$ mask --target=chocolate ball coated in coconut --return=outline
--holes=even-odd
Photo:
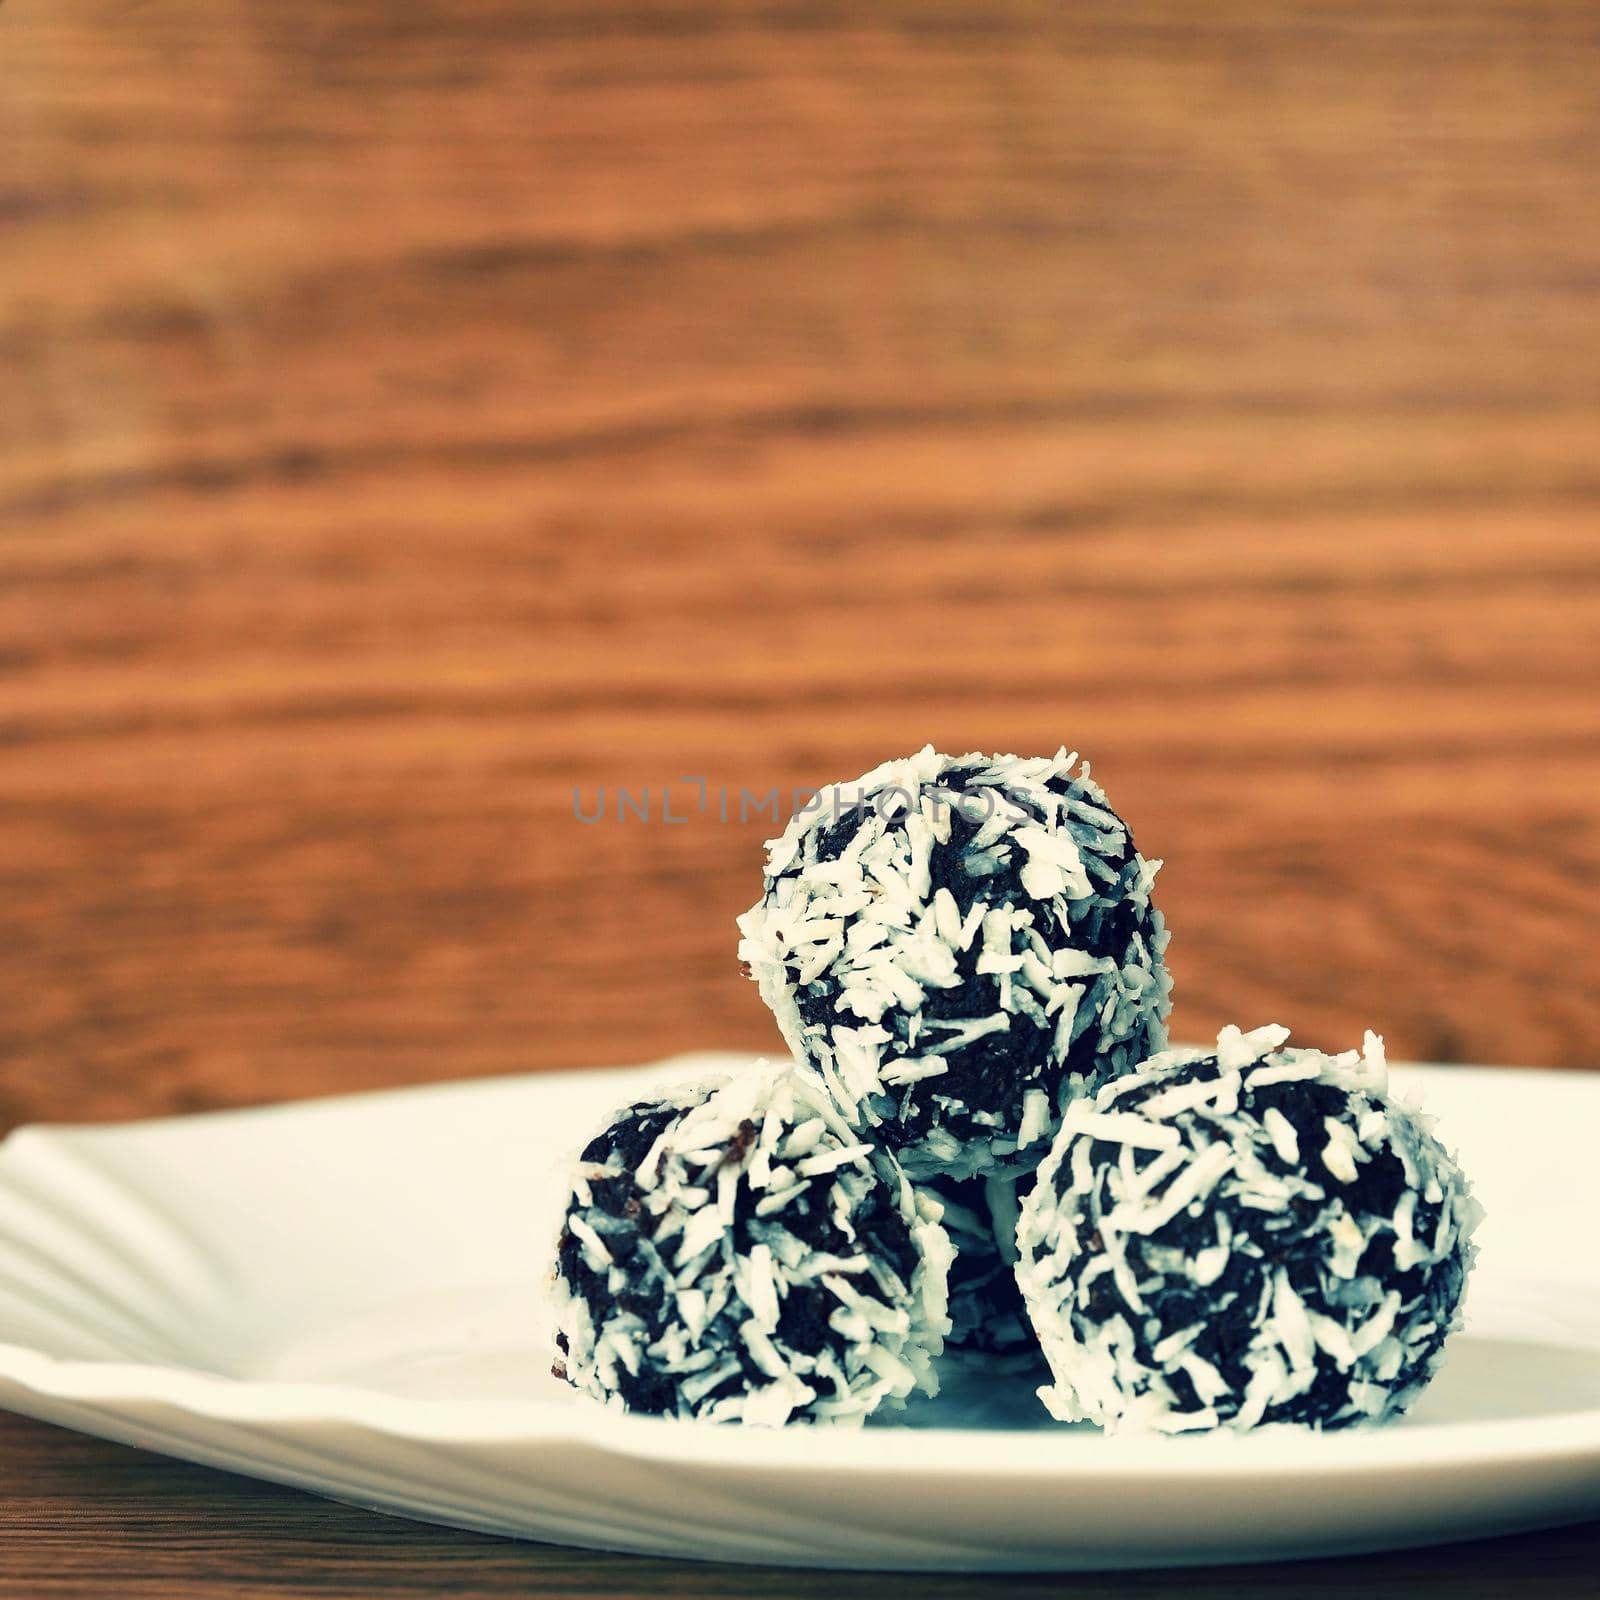
[[[946,1342],[946,1357],[968,1357],[986,1371],[1021,1372],[1043,1362],[1015,1276],[1017,1223],[1019,1214],[1018,1179],[1001,1175],[984,1178],[927,1180],[926,1187],[942,1205],[941,1219],[954,1252],[949,1291],[950,1334]]]
[[[934,1202],[919,1197],[892,1158],[855,1139],[814,1074],[788,1063],[760,1065],[725,1081],[674,1092],[625,1110],[583,1150],[556,1249],[556,1372],[593,1398],[639,1413],[776,1426],[791,1421],[859,1422],[875,1411],[937,1389],[935,1367],[948,1327],[947,1294],[950,1248]]]
[[[1018,1281],[1055,1380],[1040,1396],[1058,1419],[1170,1432],[1289,1423],[1327,1430],[1380,1421],[1406,1410],[1434,1374],[1459,1313],[1479,1212],[1461,1172],[1420,1114],[1388,1097],[1381,1042],[1369,1033],[1363,1051],[1334,1056],[1285,1046],[1288,1030],[1268,1026],[1247,1034],[1226,1028],[1213,1052],[1170,1051],[1073,1106],[1021,1210]]]
[[[1085,1087],[1131,1069],[1164,1044],[1171,985],[1162,962],[1167,934],[1150,894],[1159,863],[1139,856],[1130,831],[1074,754],[1034,759],[973,754],[952,758],[928,749],[822,792],[769,846],[763,897],[740,921],[740,951],[793,1052],[817,1067],[850,1127],[896,1152],[914,1178],[1030,1169],[1043,1156],[1067,1103]]]

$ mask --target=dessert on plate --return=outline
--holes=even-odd
[[[912,1177],[961,1176],[1037,1166],[1070,1098],[1163,1047],[1171,986],[1162,960],[1168,936],[1151,896],[1159,864],[1138,854],[1130,831],[1076,757],[942,756],[930,747],[821,792],[768,847],[763,896],[739,921],[741,954],[794,1055],[817,1066],[850,1126],[898,1154]]]
[[[1368,1032],[1362,1050],[1335,1055],[1288,1047],[1288,1029],[1271,1025],[1246,1033],[1226,1027],[1212,1051],[1170,1051],[1074,1105],[1021,1211],[1018,1278],[1055,1381],[1040,1396],[1058,1419],[1170,1432],[1291,1422],[1330,1430],[1403,1413],[1431,1377],[1459,1313],[1479,1213],[1458,1168],[1418,1112],[1389,1098],[1382,1042]]]
[[[1339,1056],[1290,1046],[1286,1028],[1224,1029],[1213,1050],[1166,1050],[1168,931],[1151,895],[1157,871],[1076,756],[942,755],[931,747],[824,790],[768,845],[761,898],[739,920],[741,953],[795,1058],[631,1105],[589,1141],[571,1177],[554,1270],[558,1374],[588,1395],[631,1412],[723,1423],[858,1422],[938,1389],[941,1365],[956,1360],[998,1377],[1049,1370],[1039,1398],[1057,1420],[1166,1434],[1287,1424],[1332,1430],[1399,1416],[1434,1375],[1459,1316],[1479,1213],[1462,1172],[1418,1111],[1389,1097],[1380,1038]]]
[[[727,1080],[672,1092],[620,1112],[585,1148],[574,1176],[558,1243],[555,1287],[558,1373],[592,1397],[647,1414],[776,1425],[795,1420],[860,1421],[876,1409],[937,1388],[935,1365],[948,1330],[947,1289],[951,1253],[935,1201],[916,1192],[890,1155],[854,1138],[816,1076],[792,1063],[762,1064]]]

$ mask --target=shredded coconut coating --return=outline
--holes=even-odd
[[[972,754],[950,759],[930,748],[825,791],[768,846],[764,897],[739,919],[741,953],[794,1054],[815,1066],[851,1128],[896,1153],[914,1179],[1030,1170],[1042,1158],[1069,1102],[1089,1086],[1130,1070],[1164,1045],[1171,984],[1162,961],[1168,935],[1150,894],[1160,861],[1146,861],[1075,753],[1035,759]]]
[[[1289,1422],[1327,1429],[1382,1420],[1403,1412],[1437,1371],[1475,1253],[1469,1239],[1480,1214],[1461,1172],[1420,1114],[1389,1099],[1381,1040],[1368,1032],[1363,1049],[1336,1056],[1286,1047],[1286,1028],[1264,1027],[1247,1034],[1225,1028],[1213,1053],[1170,1051],[1071,1107],[1021,1211],[1018,1280],[1055,1380],[1039,1394],[1054,1417],[1116,1428],[1171,1432]]]
[[[1015,1239],[1019,1211],[1018,1180],[1012,1176],[1000,1175],[962,1180],[931,1179],[926,1186],[942,1206],[942,1220],[955,1254],[949,1289],[950,1334],[946,1344],[947,1357],[971,1357],[987,1371],[1019,1372],[1042,1364],[1042,1356],[1026,1312],[1015,1274],[1017,1255]]]
[[[892,1158],[861,1143],[844,1123],[818,1078],[797,1064],[760,1064],[742,1073],[626,1109],[584,1149],[558,1241],[555,1290],[557,1374],[590,1396],[626,1410],[658,1415],[776,1426],[793,1421],[860,1422],[877,1409],[899,1407],[913,1392],[937,1392],[936,1364],[949,1328],[947,1298],[951,1251],[935,1199],[918,1195]]]

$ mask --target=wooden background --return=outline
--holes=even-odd
[[[68,4],[0,9],[7,86],[0,100],[0,1118],[115,1116],[776,1040],[734,957],[733,916],[757,894],[763,821],[660,825],[659,790],[686,775],[758,794],[848,776],[909,747],[1084,750],[1165,872],[1180,1034],[1276,1019],[1339,1047],[1376,1025],[1402,1056],[1589,1066],[1600,1057],[1600,948],[1591,911],[1600,856],[1600,13],[1594,7],[903,5],[233,3]],[[615,786],[652,789],[657,822],[615,821]],[[573,812],[606,785],[613,820],[585,828]]]
[[[1337,1047],[1375,1025],[1398,1056],[1590,1066],[1600,1057],[1600,805],[1600,9],[1567,3],[1065,3],[400,0],[13,0],[0,6],[0,1120],[112,1117],[776,1041],[735,960],[732,917],[756,895],[764,821],[660,823],[661,786],[686,810],[695,774],[733,794],[841,778],[916,746],[1084,750],[1164,872],[1181,1036],[1275,1019]],[[579,824],[572,796],[649,787],[657,820]],[[0,1490],[49,1451],[4,1424]],[[73,1481],[126,1483],[106,1452]]]

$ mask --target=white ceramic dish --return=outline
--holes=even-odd
[[[973,1373],[895,1423],[861,1431],[737,1429],[618,1416],[579,1399],[553,1378],[540,1298],[554,1199],[547,1174],[601,1117],[667,1076],[702,1073],[744,1058],[695,1057],[643,1069],[483,1082],[107,1128],[25,1128],[0,1147],[0,1405],[86,1431],[418,1518],[556,1542],[699,1557],[826,1566],[1017,1569],[1155,1566],[1370,1550],[1524,1529],[1600,1516],[1600,1162],[1600,1077],[1471,1069],[1398,1069],[1397,1087],[1419,1086],[1448,1143],[1459,1146],[1488,1211],[1466,1329],[1415,1416],[1388,1430],[1320,1436],[1285,1430],[1244,1437],[1117,1439],[1049,1424],[1025,1383],[997,1387]]]

